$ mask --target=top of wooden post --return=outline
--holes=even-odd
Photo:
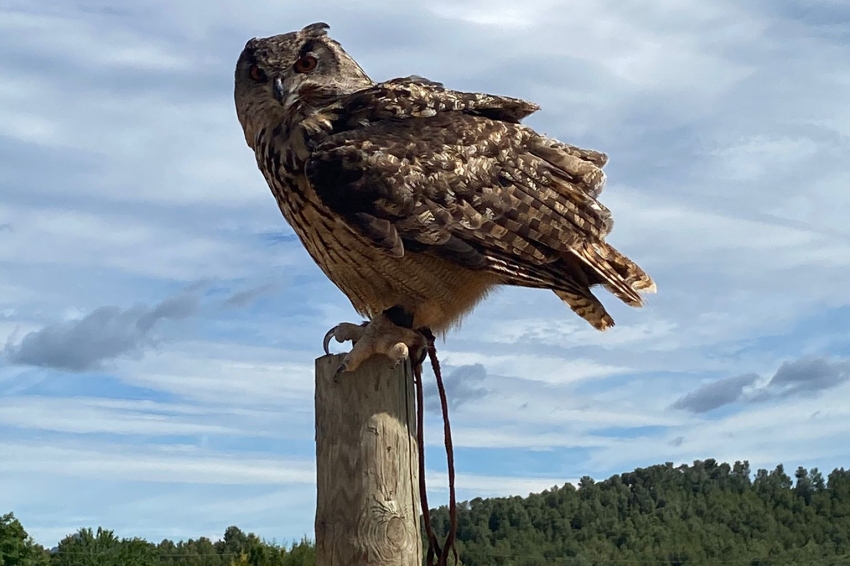
[[[403,363],[394,368],[385,356],[375,356],[368,360],[355,372],[335,375],[344,355],[330,355],[317,358],[315,399],[316,417],[317,507],[315,519],[317,566],[421,566],[422,552],[419,523],[418,462],[413,374],[409,363]]]

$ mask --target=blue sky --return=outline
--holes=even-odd
[[[609,239],[653,274],[660,290],[643,310],[632,310],[603,295],[619,326],[598,334],[547,292],[508,288],[491,297],[439,346],[452,395],[459,497],[525,494],[588,475],[600,478],[654,463],[749,459],[755,467],[850,466],[850,165],[850,8],[844,1],[575,0],[393,2],[176,0],[130,3],[4,0],[0,2],[0,488],[0,512],[13,510],[38,541],[49,546],[78,527],[104,525],[123,537],[218,537],[230,523],[280,541],[311,534],[314,506],[312,365],[327,327],[357,318],[347,301],[312,263],[280,215],[242,137],[232,104],[232,68],[247,38],[286,32],[320,20],[376,81],[415,73],[460,88],[528,98],[543,108],[526,123],[565,141],[610,153],[604,203],[613,210],[616,225]],[[446,501],[439,423],[432,414],[427,429],[432,504]]]

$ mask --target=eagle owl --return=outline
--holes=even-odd
[[[248,41],[238,60],[235,73],[235,105],[245,138],[284,216],[321,270],[350,300],[356,311],[370,320],[362,325],[342,323],[325,335],[325,350],[330,339],[355,342],[340,370],[352,371],[371,355],[381,353],[398,362],[423,345],[420,328],[444,333],[499,284],[550,289],[580,317],[601,331],[615,323],[590,288],[600,284],[630,306],[642,305],[641,293],[655,291],[653,280],[637,265],[604,241],[613,226],[610,211],[597,200],[605,181],[606,154],[561,143],[519,123],[539,107],[517,98],[449,90],[439,83],[414,76],[375,83],[327,32],[329,25],[318,22],[296,32]]]

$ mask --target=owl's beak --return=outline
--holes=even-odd
[[[283,104],[288,94],[284,86],[283,81],[280,77],[275,77],[273,84],[273,93],[276,100],[281,104]]]

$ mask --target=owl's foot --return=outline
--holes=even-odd
[[[332,337],[338,342],[353,341],[353,348],[345,357],[336,373],[353,372],[365,361],[376,354],[382,354],[390,359],[394,367],[403,361],[413,357],[414,363],[421,363],[427,351],[428,341],[422,333],[396,325],[387,315],[382,313],[368,322],[360,325],[349,323],[341,323],[327,332],[323,342],[325,352],[329,353],[329,344]]]

